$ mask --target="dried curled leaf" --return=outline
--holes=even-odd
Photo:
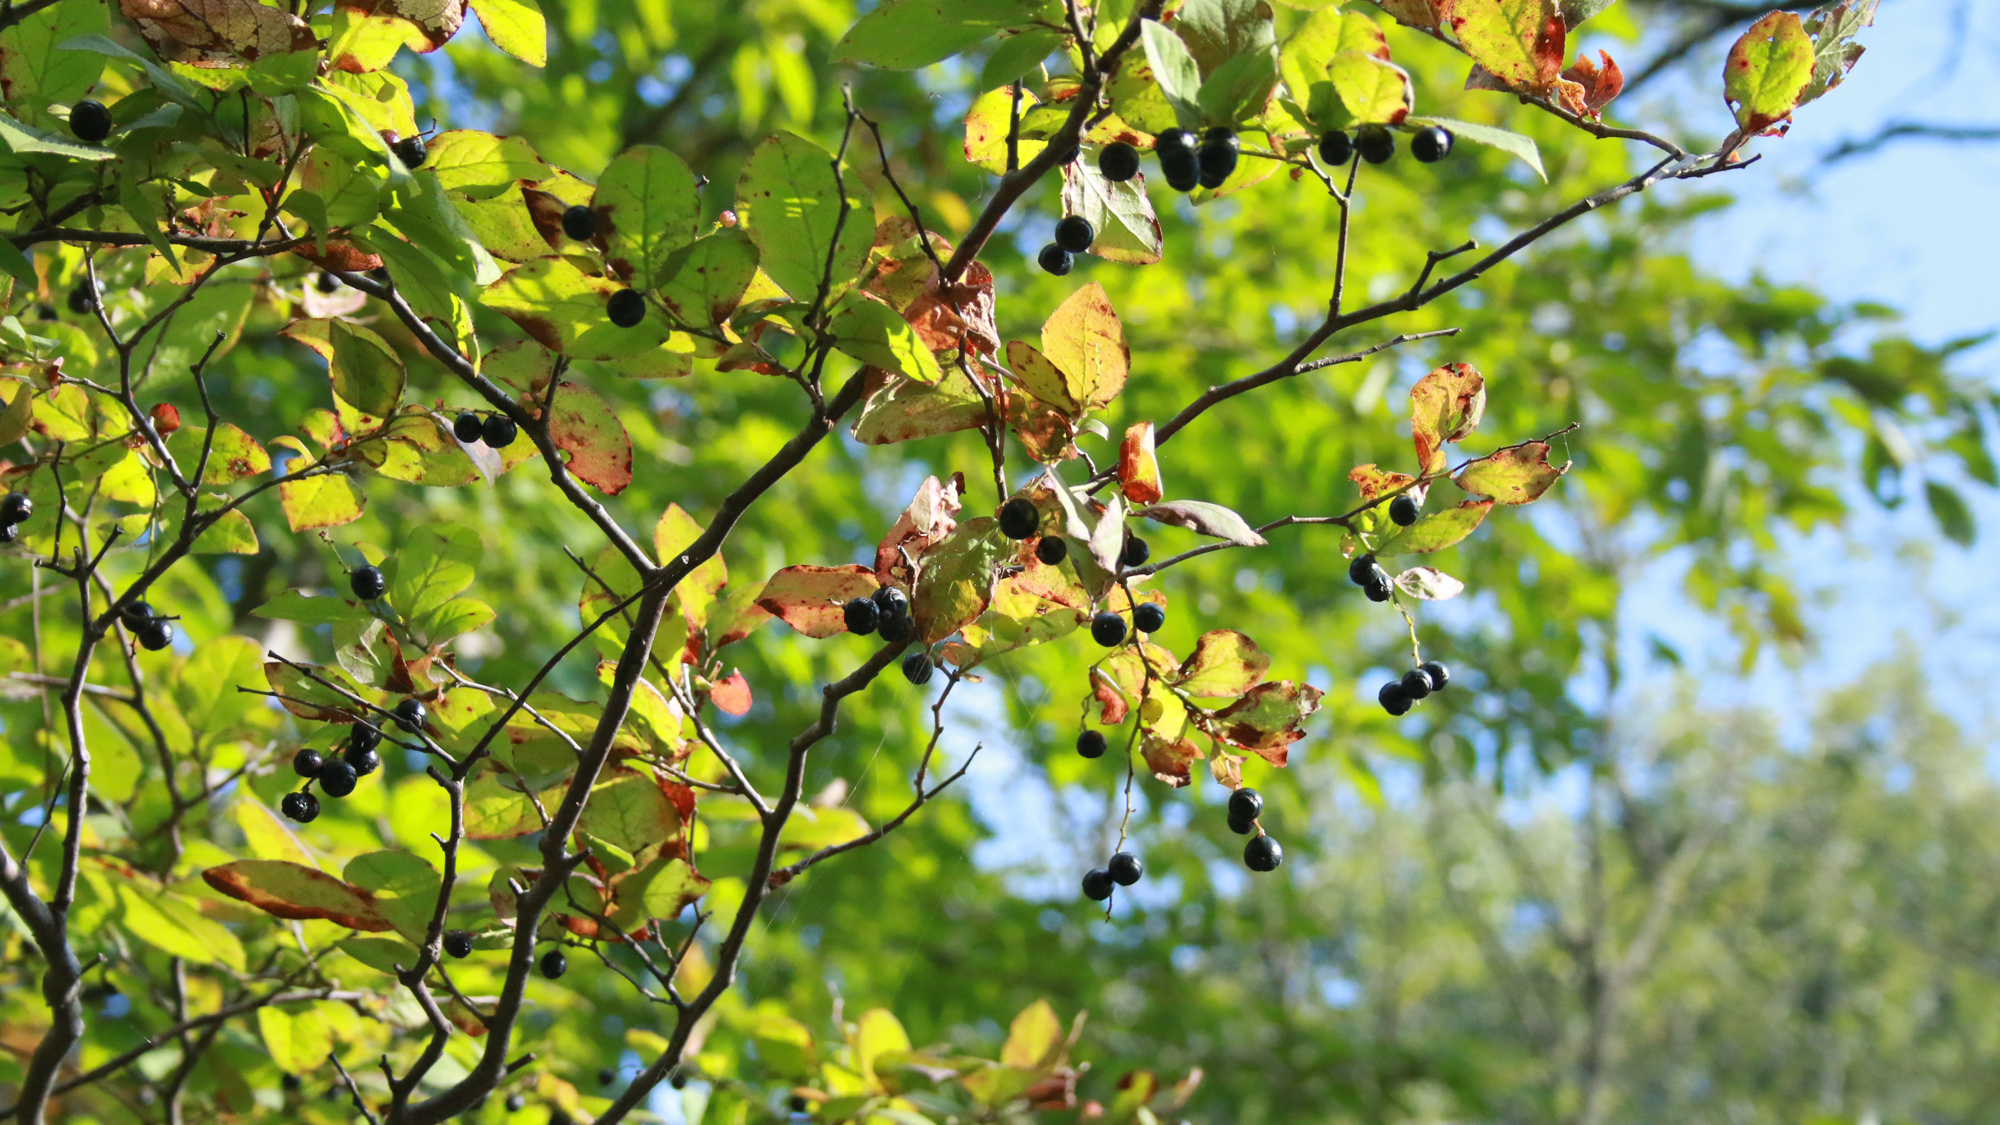
[[[318,48],[318,41],[304,21],[283,10],[248,0],[120,0],[120,11],[135,23],[149,44],[166,61],[199,67],[237,67],[271,55]]]

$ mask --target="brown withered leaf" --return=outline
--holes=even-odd
[[[200,67],[238,67],[271,55],[318,48],[319,42],[306,22],[283,10],[248,0],[119,0],[120,11],[135,23],[143,36],[163,60]]]
[[[362,14],[397,18],[415,25],[428,45],[416,48],[421,53],[427,53],[441,47],[453,37],[465,19],[467,0],[344,0],[338,5],[341,9]]]
[[[1623,90],[1624,78],[1621,69],[1606,51],[1598,50],[1601,66],[1582,54],[1578,55],[1574,64],[1562,72],[1561,77],[1565,82],[1558,85],[1559,92],[1567,96],[1572,94],[1568,84],[1573,84],[1576,89],[1573,96],[1580,97],[1581,107],[1578,111],[1597,119],[1603,108]]]

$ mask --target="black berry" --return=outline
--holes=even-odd
[[[1048,566],[1057,566],[1066,560],[1068,554],[1067,541],[1060,536],[1044,536],[1037,544],[1036,555],[1039,561]]]
[[[908,613],[900,614],[883,616],[878,625],[879,635],[888,643],[900,645],[908,642],[915,635],[915,623]]]
[[[1369,600],[1380,603],[1390,600],[1392,593],[1390,580],[1386,574],[1378,568],[1375,574],[1364,587],[1364,591]]]
[[[344,286],[344,282],[333,271],[322,271],[317,275],[315,283],[318,290],[323,294],[332,294]]]
[[[1419,505],[1413,497],[1406,493],[1392,499],[1389,505],[1389,516],[1396,525],[1407,528],[1417,521],[1420,511]]]
[[[343,758],[324,759],[320,766],[317,778],[321,791],[330,797],[341,798],[352,793],[356,785],[358,774],[354,766]]]
[[[1129,886],[1136,884],[1143,875],[1144,866],[1142,861],[1134,854],[1122,851],[1113,855],[1107,865],[1110,876],[1118,885]]]
[[[608,298],[606,308],[608,317],[615,326],[628,328],[638,325],[644,318],[646,313],[646,303],[642,294],[630,288],[617,291]]]
[[[874,601],[865,597],[857,597],[846,602],[843,607],[844,625],[848,632],[858,635],[869,635],[876,631],[880,614]]]
[[[484,424],[479,415],[471,412],[462,412],[454,419],[453,432],[456,439],[463,444],[473,444],[482,441]]]
[[[20,536],[20,525],[0,523],[0,545],[8,544],[14,542]]]
[[[489,447],[499,449],[511,445],[517,436],[518,430],[517,424],[505,415],[496,414],[487,416],[482,425],[482,438]]]
[[[1319,140],[1318,151],[1321,161],[1330,167],[1344,165],[1351,159],[1353,147],[1346,133],[1336,130],[1326,134]]]
[[[1427,697],[1433,689],[1431,680],[1427,673],[1420,669],[1413,669],[1405,674],[1400,681],[1402,692],[1409,699],[1413,701],[1421,700]]]
[[[463,959],[473,952],[473,937],[470,932],[463,930],[451,930],[443,933],[442,944],[445,952],[454,958]]]
[[[172,622],[155,618],[147,622],[137,630],[138,641],[147,651],[159,651],[171,645],[174,634]]]
[[[1069,215],[1058,222],[1055,228],[1054,237],[1055,244],[1074,255],[1086,252],[1094,241],[1095,229],[1089,220],[1079,215]]]
[[[1107,740],[1101,732],[1094,730],[1084,730],[1079,734],[1076,744],[1078,754],[1087,759],[1095,759],[1101,757],[1107,749]]]
[[[298,776],[306,778],[317,777],[321,772],[323,761],[321,754],[316,749],[302,748],[295,755],[293,762],[293,769]]]
[[[1155,153],[1159,160],[1163,176],[1170,187],[1177,191],[1188,192],[1199,185],[1201,175],[1196,140],[1192,133],[1176,127],[1167,129],[1156,137]]]
[[[357,776],[366,776],[381,768],[381,759],[378,751],[372,748],[359,749],[351,744],[342,754],[342,758],[348,766],[352,768]]]
[[[26,493],[10,492],[0,499],[0,523],[14,524],[22,522],[31,517],[34,509],[33,501]]]
[[[129,629],[136,631],[158,616],[150,603],[140,600],[129,604],[120,611],[121,622]]]
[[[1123,566],[1129,569],[1144,565],[1150,557],[1150,546],[1144,539],[1137,536],[1129,536],[1125,539],[1121,552],[1120,561]]]
[[[427,720],[427,709],[423,701],[413,698],[405,698],[398,703],[394,710],[394,717],[397,724],[409,733],[420,733]]]
[[[1431,163],[1441,160],[1451,152],[1454,139],[1452,133],[1440,126],[1433,125],[1421,129],[1410,141],[1411,152],[1420,162]]]
[[[1450,681],[1450,674],[1446,665],[1436,661],[1430,661],[1419,665],[1419,669],[1429,677],[1433,692],[1442,691]]]
[[[1164,626],[1166,616],[1164,608],[1155,603],[1145,602],[1136,605],[1133,612],[1133,627],[1143,633],[1154,633]]]
[[[296,1092],[301,1089],[303,1082],[298,1075],[288,1072],[281,1075],[281,1088],[287,1092]]]
[[[1233,130],[1226,128],[1215,128],[1208,131],[1198,153],[1199,183],[1201,187],[1212,189],[1221,186],[1236,169],[1239,157],[1239,141]]]
[[[588,205],[578,204],[567,208],[562,215],[561,222],[562,228],[566,236],[575,241],[586,242],[592,239],[596,233],[596,220],[594,211]]]
[[[526,1107],[526,1097],[517,1093],[509,1096],[504,1103],[505,1108],[510,1114],[519,1112]]]
[[[310,822],[318,816],[320,810],[317,798],[309,792],[299,791],[287,793],[281,800],[280,808],[283,815],[288,818],[300,823]]]
[[[1085,874],[1082,881],[1082,889],[1086,897],[1094,901],[1103,901],[1109,897],[1115,884],[1112,875],[1104,868],[1094,868]]]
[[[604,1086],[610,1085],[617,1080],[617,1071],[607,1068],[600,1070],[597,1074],[597,1080],[599,1085]]]
[[[902,671],[908,681],[914,685],[923,685],[931,679],[934,671],[934,666],[927,651],[920,650],[909,654],[902,662]]]
[[[1353,585],[1366,586],[1372,579],[1373,575],[1380,571],[1373,554],[1361,554],[1352,560],[1348,569],[1348,576]]]
[[[67,306],[72,313],[80,315],[87,314],[97,306],[97,296],[87,279],[78,283],[67,296]]]
[[[1139,172],[1140,158],[1138,151],[1130,144],[1123,142],[1115,142],[1101,150],[1098,161],[1098,169],[1105,179],[1114,182],[1127,182]]]
[[[1035,535],[1040,523],[1039,511],[1031,500],[1017,496],[1006,501],[999,510],[998,519],[1000,531],[1011,540],[1023,540]]]
[[[1283,849],[1273,837],[1266,835],[1260,835],[1249,841],[1245,848],[1244,857],[1245,866],[1254,872],[1268,872],[1274,870],[1282,863]]]
[[[539,969],[544,978],[552,980],[560,978],[566,972],[567,962],[564,954],[560,949],[548,951],[540,960]]]
[[[1378,126],[1362,128],[1357,134],[1356,147],[1364,160],[1372,164],[1381,164],[1386,162],[1392,157],[1395,150],[1394,136],[1385,128]]]
[[[370,601],[380,598],[386,590],[386,579],[381,570],[373,566],[364,566],[350,573],[350,589],[357,598],[366,601]]]
[[[1108,611],[1103,611],[1094,616],[1091,625],[1091,635],[1096,642],[1105,647],[1114,647],[1125,639],[1127,628],[1125,620],[1118,614]]]
[[[1386,684],[1378,691],[1378,700],[1388,714],[1399,717],[1407,713],[1412,705],[1412,701],[1404,690],[1402,681],[1398,680]]]
[[[909,613],[909,601],[907,595],[899,588],[891,586],[879,587],[873,594],[872,599],[884,617],[895,616],[907,617]]]
[[[1227,806],[1228,817],[1232,822],[1239,821],[1246,823],[1254,821],[1260,816],[1264,806],[1263,798],[1257,790],[1249,788],[1239,788],[1231,793]]]
[[[113,124],[111,113],[101,102],[86,98],[74,104],[71,109],[69,122],[72,133],[80,140],[90,143],[102,142],[111,131]]]
[[[407,168],[414,170],[420,167],[427,159],[428,151],[427,143],[421,135],[414,135],[397,142],[393,147],[395,154]]]
[[[1052,242],[1045,245],[1038,254],[1037,261],[1041,269],[1054,276],[1064,276],[1070,273],[1074,266],[1074,257],[1071,252]]]
[[[349,751],[354,752],[372,752],[379,746],[382,736],[380,730],[374,726],[364,722],[356,722],[349,735]]]

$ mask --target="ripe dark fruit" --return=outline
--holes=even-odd
[[[174,634],[172,623],[161,619],[154,619],[145,623],[137,632],[139,643],[149,651],[158,651],[170,647]]]
[[[1393,156],[1395,148],[1394,136],[1387,129],[1379,127],[1367,127],[1358,132],[1356,142],[1356,147],[1364,160],[1372,164],[1381,164],[1386,162]]]
[[[1419,670],[1423,671],[1429,678],[1434,692],[1441,691],[1450,683],[1450,674],[1446,665],[1436,661],[1430,661],[1419,665]]]
[[[1256,820],[1264,809],[1264,802],[1260,792],[1250,788],[1239,788],[1231,793],[1227,803],[1228,816],[1230,820],[1248,822]]]
[[[369,724],[356,722],[349,736],[349,751],[372,752],[379,746],[382,736],[379,729]]]
[[[539,969],[544,978],[552,980],[560,978],[566,972],[567,962],[564,953],[560,950],[551,950],[542,957],[539,965]]]
[[[1405,674],[1399,682],[1404,695],[1412,701],[1422,700],[1432,693],[1433,686],[1429,676],[1420,669],[1413,669]]]
[[[865,597],[857,597],[845,603],[843,607],[844,624],[848,632],[858,635],[868,635],[875,632],[879,621],[880,613],[874,601]]]
[[[907,595],[899,588],[885,585],[874,592],[872,599],[884,617],[895,616],[907,617],[909,613],[909,603]]]
[[[394,710],[395,720],[400,727],[413,734],[421,731],[427,719],[427,709],[423,701],[413,698],[406,698],[399,702]]]
[[[482,438],[489,447],[496,449],[504,448],[512,444],[518,433],[518,428],[515,422],[504,415],[496,414],[487,416],[482,425]]]
[[[1059,536],[1045,536],[1037,543],[1036,554],[1039,561],[1048,566],[1057,566],[1066,560],[1068,553],[1066,540]]]
[[[1399,717],[1407,713],[1412,705],[1412,701],[1404,690],[1402,682],[1398,680],[1387,683],[1378,691],[1378,700],[1388,714]]]
[[[637,325],[644,319],[646,312],[645,298],[638,291],[631,289],[622,289],[612,294],[607,301],[607,314],[612,323],[619,327],[629,328]]]
[[[14,524],[22,522],[31,517],[34,509],[33,501],[26,493],[11,492],[0,498],[0,523]]]
[[[427,143],[421,135],[414,135],[397,142],[393,147],[395,154],[407,168],[414,170],[420,167],[427,159],[428,151]]]
[[[522,1095],[517,1093],[509,1096],[503,1104],[509,1113],[519,1112],[526,1107],[526,1098]]]
[[[1044,246],[1038,254],[1037,261],[1041,269],[1054,276],[1065,276],[1071,272],[1074,266],[1074,257],[1071,252],[1053,242]]]
[[[1091,635],[1096,642],[1105,647],[1114,647],[1125,639],[1127,631],[1126,621],[1119,615],[1108,610],[1096,614],[1091,623]]]
[[[1199,185],[1201,175],[1196,139],[1192,133],[1178,128],[1170,128],[1157,135],[1155,153],[1160,162],[1163,177],[1174,190],[1185,192],[1191,191]]]
[[[473,952],[473,937],[467,930],[450,930],[443,935],[442,944],[445,952],[454,958],[463,959]]]
[[[111,131],[113,124],[111,113],[101,102],[86,98],[74,104],[71,109],[69,122],[72,133],[80,140],[90,143],[102,142]]]
[[[315,284],[318,290],[323,294],[332,294],[344,286],[344,282],[334,273],[330,271],[322,271],[317,276]]]
[[[67,296],[67,304],[70,311],[75,314],[82,315],[87,314],[97,306],[97,297],[89,281],[85,280],[78,283]]]
[[[1094,868],[1085,874],[1082,881],[1082,889],[1086,897],[1093,901],[1103,901],[1109,897],[1115,885],[1112,875],[1104,868]]]
[[[1140,155],[1133,146],[1124,142],[1116,142],[1102,149],[1098,161],[1098,169],[1105,179],[1114,182],[1126,182],[1139,172],[1140,165]]]
[[[1128,536],[1124,542],[1120,557],[1121,564],[1128,569],[1144,565],[1150,557],[1150,545],[1143,539],[1136,536]]]
[[[923,685],[931,679],[934,671],[934,666],[927,651],[917,651],[910,654],[902,661],[902,670],[907,680],[914,685]]]
[[[1389,600],[1392,594],[1391,585],[1387,575],[1378,567],[1375,573],[1364,586],[1364,591],[1370,600],[1376,602],[1385,602]]]
[[[281,1075],[281,1088],[288,1092],[296,1092],[302,1087],[303,1081],[298,1075],[288,1072]]]
[[[359,776],[366,776],[381,768],[381,759],[379,753],[374,748],[358,749],[351,744],[342,754],[342,760]]]
[[[130,604],[120,611],[120,620],[128,629],[136,631],[158,615],[150,604],[142,600]]]
[[[1014,497],[1005,502],[1000,508],[998,516],[999,526],[1002,533],[1012,540],[1024,540],[1034,535],[1038,529],[1040,520],[1039,512],[1032,501],[1024,497]]]
[[[1219,187],[1236,169],[1239,156],[1239,142],[1232,129],[1216,128],[1208,131],[1198,153],[1199,183],[1201,187],[1212,189]]]
[[[1319,141],[1318,153],[1322,162],[1329,166],[1345,165],[1352,158],[1353,146],[1345,132],[1333,131],[1324,135]]]
[[[1136,884],[1143,875],[1143,862],[1134,854],[1122,851],[1113,855],[1107,865],[1110,876],[1118,885],[1129,886]]]
[[[386,590],[386,579],[381,570],[373,566],[364,566],[353,571],[350,576],[350,589],[357,598],[366,601],[370,601],[380,598]]]
[[[484,424],[479,415],[471,412],[462,412],[454,419],[453,432],[456,439],[463,444],[473,444],[482,441]]]
[[[561,222],[562,228],[566,236],[575,241],[586,242],[592,239],[596,233],[596,220],[594,212],[588,205],[578,204],[567,208],[562,215]]]
[[[1441,160],[1451,152],[1454,139],[1452,134],[1443,127],[1433,125],[1421,129],[1410,141],[1411,152],[1420,162],[1431,163]]]
[[[306,778],[317,777],[321,772],[323,761],[321,754],[316,749],[302,748],[295,755],[293,762],[293,769],[298,776]]]
[[[1084,730],[1079,734],[1076,744],[1078,754],[1087,759],[1095,759],[1101,757],[1107,749],[1107,740],[1101,732],[1094,730]]]
[[[1245,849],[1244,856],[1245,865],[1253,872],[1268,872],[1274,870],[1282,863],[1283,849],[1275,839],[1267,835],[1261,835],[1250,840]]]
[[[1054,237],[1055,244],[1074,255],[1086,252],[1094,241],[1095,229],[1089,220],[1079,215],[1069,215],[1058,222],[1055,228]]]
[[[617,1075],[616,1071],[608,1068],[599,1070],[597,1077],[598,1085],[607,1086],[616,1081]]]
[[[878,626],[879,633],[885,642],[898,645],[906,643],[914,636],[915,630],[914,620],[906,614],[890,615],[882,617]]]
[[[1148,602],[1136,605],[1133,614],[1133,626],[1139,631],[1145,633],[1154,633],[1164,626],[1166,615],[1164,608],[1157,604]]]
[[[356,786],[358,774],[354,766],[342,758],[325,759],[320,767],[317,778],[321,791],[331,797],[340,798],[351,794]]]
[[[0,545],[8,544],[13,542],[20,536],[20,526],[16,524],[10,524],[0,523]]]
[[[1360,586],[1368,586],[1380,569],[1373,554],[1361,554],[1352,560],[1348,569],[1348,576],[1351,582]]]
[[[1421,510],[1414,498],[1407,494],[1397,495],[1389,504],[1389,513],[1392,522],[1401,527],[1408,527],[1415,523]]]
[[[287,793],[281,800],[280,808],[283,815],[289,819],[302,823],[310,822],[318,816],[320,810],[317,798],[309,792],[299,791]]]

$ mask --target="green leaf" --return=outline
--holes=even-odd
[[[1141,38],[1153,75],[1174,110],[1181,128],[1198,129],[1204,120],[1199,99],[1202,77],[1195,59],[1179,36],[1155,20],[1142,20]]]
[[[1136,509],[1133,514],[1161,523],[1185,528],[1201,534],[1223,539],[1241,546],[1263,546],[1268,542],[1237,513],[1226,507],[1208,502],[1183,500],[1166,502]]]
[[[988,92],[975,99],[966,116],[963,152],[968,162],[994,175],[1004,175],[1008,169],[1008,141],[1013,112],[1011,87]],[[1024,90],[1020,99],[1024,122],[1014,146],[1019,162],[1025,164],[1039,154],[1046,145],[1046,141],[1028,138],[1026,118],[1038,101],[1033,94]]]
[[[350,723],[365,709],[353,700],[358,697],[366,700],[367,696],[342,670],[312,665],[296,665],[274,660],[264,666],[271,689],[288,711],[309,721]],[[327,686],[328,682],[345,691]]]
[[[999,532],[998,521],[992,517],[978,517],[962,522],[942,540],[924,551],[911,600],[911,614],[916,624],[918,639],[926,643],[942,639],[978,618],[992,599],[997,567],[1014,555],[1014,544]]]
[[[905,318],[878,298],[861,291],[852,291],[839,301],[828,324],[838,350],[863,362],[903,375],[920,383],[933,384],[940,382],[944,374],[937,359]]]
[[[313,858],[278,814],[252,797],[244,795],[233,806],[233,818],[244,834],[246,842],[254,858],[287,861],[310,867],[314,866]]]
[[[942,380],[933,386],[911,381],[894,381],[873,393],[865,402],[852,433],[856,440],[866,445],[890,444],[977,428],[990,418],[990,408],[974,387],[969,376],[955,365],[945,369]]]
[[[343,525],[360,518],[364,507],[364,496],[345,473],[335,473],[302,479],[291,479],[314,465],[314,460],[299,439],[285,436],[273,440],[273,444],[293,451],[297,456],[286,464],[287,478],[279,484],[281,504],[294,531]]]
[[[394,413],[404,390],[406,375],[402,361],[388,344],[372,331],[356,328],[341,320],[333,320],[328,327],[330,351],[329,368],[335,393],[344,401],[368,415],[384,419]]]
[[[16,154],[43,153],[81,160],[100,161],[112,159],[116,154],[112,150],[64,139],[30,127],[10,116],[0,112],[0,141]]]
[[[36,99],[41,102],[67,104],[87,93],[98,81],[104,69],[104,55],[93,52],[63,49],[59,44],[78,35],[109,32],[109,5],[93,3],[60,3],[34,13],[0,33],[0,87],[10,99]]]
[[[189,549],[195,554],[231,554],[256,555],[260,548],[254,525],[242,510],[230,510],[201,533]]]
[[[1292,101],[1304,111],[1307,124],[1321,130],[1347,127],[1351,124],[1330,81],[1329,66],[1333,59],[1350,52],[1388,61],[1390,53],[1385,36],[1375,21],[1358,12],[1345,12],[1334,6],[1317,10],[1286,42],[1280,53],[1280,74]]]
[[[656,860],[618,882],[615,898],[622,916],[629,909],[633,918],[672,920],[678,917],[684,908],[707,893],[711,882],[696,873],[686,860],[676,857]]]
[[[1354,123],[1395,125],[1402,123],[1413,107],[1413,86],[1409,74],[1396,64],[1354,51],[1335,56],[1329,66],[1330,80],[1349,121]]]
[[[1442,126],[1451,132],[1456,139],[1469,141],[1498,149],[1526,163],[1546,183],[1547,176],[1534,139],[1521,134],[1487,125],[1447,118],[1410,116],[1402,123],[1409,126]]]
[[[413,530],[395,556],[381,564],[389,574],[388,602],[401,616],[414,622],[424,619],[471,586],[483,552],[478,531],[462,525],[436,522]]]
[[[691,621],[698,625],[705,621],[707,608],[729,580],[726,564],[718,551],[693,568],[675,587],[675,597]],[[705,528],[676,503],[670,503],[656,523],[653,534],[656,556],[663,565],[681,555],[704,534]]]
[[[1277,59],[1268,51],[1235,56],[1216,68],[1203,82],[1197,98],[1205,120],[1233,124],[1261,117],[1278,82]]]
[[[544,17],[535,0],[471,0],[471,6],[479,17],[481,26],[490,40],[503,51],[533,66],[546,66],[548,34]]]
[[[582,827],[591,834],[633,853],[675,837],[681,832],[680,814],[651,776],[629,769],[615,768],[609,770],[593,789],[582,817]]]
[[[670,274],[667,268],[669,256],[695,239],[700,207],[695,177],[682,158],[663,148],[641,145],[626,150],[613,160],[600,179],[592,200],[598,231],[607,249],[607,263],[642,290],[654,290]]]
[[[1510,90],[1537,95],[1551,89],[1564,64],[1565,28],[1553,0],[1455,0],[1450,9],[1449,26],[1469,57]]]
[[[658,288],[661,298],[685,323],[704,328],[720,325],[735,311],[755,277],[758,266],[758,248],[740,228],[725,228],[677,249],[666,262]]]
[[[1384,558],[1408,554],[1436,552],[1456,544],[1477,528],[1493,505],[1491,500],[1465,501],[1454,507],[1424,514],[1414,525],[1402,529],[1378,545],[1374,552],[1379,557]]]
[[[1460,488],[1470,493],[1490,497],[1501,504],[1516,505],[1528,503],[1542,496],[1570,467],[1568,460],[1561,466],[1553,466],[1547,461],[1551,446],[1541,442],[1531,442],[1497,451],[1487,458],[1470,464],[1453,479]]]
[[[983,92],[1009,86],[1065,45],[1067,37],[1059,32],[1045,28],[1032,28],[1002,40],[982,67],[978,89]]]
[[[121,878],[116,881],[123,931],[169,954],[199,964],[223,964],[241,973],[245,967],[245,955],[240,940],[223,925],[205,917],[190,905],[167,893]]]
[[[1724,100],[1733,108],[1739,127],[1745,134],[1758,132],[1790,115],[1814,79],[1815,59],[1814,47],[1796,13],[1775,11],[1754,22],[1734,43],[1725,62]]]
[[[818,639],[835,636],[847,632],[841,605],[847,600],[871,595],[881,586],[871,568],[857,564],[828,567],[809,564],[800,564],[781,569],[769,578],[756,604],[807,636]]]
[[[1275,44],[1273,13],[1265,0],[1184,0],[1177,11],[1173,28],[1192,54],[1204,76],[1213,75],[1231,59],[1269,51]]]
[[[385,850],[366,853],[348,861],[341,874],[346,882],[371,896],[376,910],[393,923],[397,932],[414,943],[424,940],[442,882],[441,876],[428,862],[407,852]]]
[[[425,169],[435,174],[440,187],[474,200],[491,199],[511,189],[518,190],[522,180],[537,181],[547,176],[551,169],[539,158],[526,140],[471,130],[451,130],[430,140]]]
[[[668,339],[669,327],[653,309],[639,325],[624,329],[611,323],[604,307],[611,294],[625,287],[609,279],[586,275],[566,258],[548,255],[512,269],[481,294],[481,303],[513,319],[525,332],[546,347],[578,359],[610,360],[653,351]]]
[[[873,210],[850,184],[844,192],[831,154],[812,142],[787,132],[779,132],[760,143],[745,162],[737,184],[737,208],[752,241],[759,248],[763,271],[793,298],[810,302],[825,282],[832,297],[856,277],[868,257],[874,236]]]
[[[1970,547],[1976,536],[1976,526],[1969,508],[1955,490],[1935,481],[1925,481],[1925,493],[1927,504],[1940,529],[1948,538],[1962,547]]]
[[[271,471],[272,462],[268,453],[252,436],[232,423],[222,422],[215,427],[210,456],[200,483],[213,486],[227,485],[251,476],[262,475]],[[196,444],[202,439],[197,431],[193,436]]]
[[[145,72],[153,87],[170,99],[206,118],[208,114],[204,107],[196,101],[190,89],[176,77],[153,61],[134,52],[102,34],[77,35],[58,44],[58,50],[86,51],[136,64]]]
[[[1108,406],[1123,390],[1129,370],[1130,356],[1122,325],[1102,285],[1093,281],[1074,292],[1045,321],[1041,334],[1041,351],[1063,374],[1072,399],[1089,409]]]
[[[315,869],[283,861],[242,860],[204,870],[203,880],[216,891],[282,919],[325,919],[350,929],[377,932],[393,929],[393,925],[376,910],[371,895]]]
[[[293,621],[311,627],[336,624],[345,621],[361,621],[372,620],[372,615],[366,609],[339,597],[320,596],[310,597],[297,590],[288,590],[272,598],[251,612],[256,616],[271,619]]]
[[[780,848],[813,851],[854,840],[870,831],[867,821],[857,812],[844,806],[824,808],[799,807],[785,824],[779,842]]]
[[[1162,260],[1163,231],[1149,198],[1143,173],[1123,182],[1107,181],[1097,169],[1097,150],[1087,147],[1080,158],[1063,168],[1062,202],[1065,214],[1082,216],[1091,223],[1096,235],[1088,252],[1110,261],[1134,265],[1154,264]]]
[[[1215,630],[1203,634],[1198,640],[1195,650],[1186,659],[1172,678],[1173,686],[1191,696],[1206,698],[1238,698],[1261,682],[1271,663],[1270,655],[1262,651],[1249,636],[1232,630]]]
[[[323,1066],[334,1049],[331,1027],[308,1011],[294,1015],[276,1006],[265,1006],[257,1010],[257,1021],[261,1037],[272,1061],[285,1073],[297,1075],[311,1074]]]
[[[863,63],[888,69],[910,70],[936,63],[992,38],[996,33],[1029,23],[1039,6],[1036,0],[885,0],[856,23],[834,47],[836,61]]]

